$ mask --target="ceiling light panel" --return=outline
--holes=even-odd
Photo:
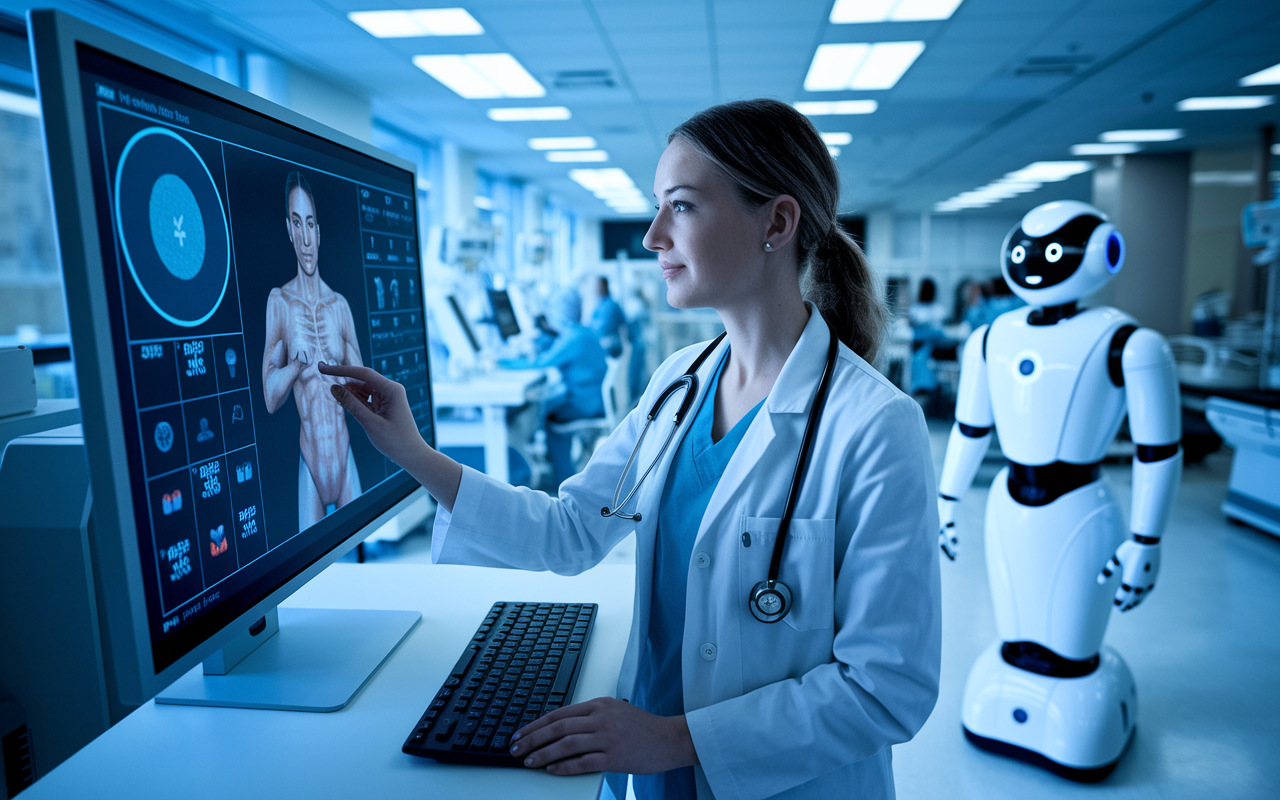
[[[1099,137],[1099,141],[1107,143],[1124,142],[1161,142],[1174,141],[1182,138],[1186,135],[1184,129],[1134,129],[1130,130],[1119,130],[1103,132]]]
[[[1242,87],[1280,84],[1280,63],[1241,78],[1238,83]]]
[[[400,38],[434,36],[461,36],[480,35],[484,33],[483,27],[463,8],[442,8],[436,9],[361,11],[347,14],[351,21],[378,38]]]
[[[545,96],[545,89],[509,53],[491,54],[443,55],[421,55],[413,57],[413,63],[445,86],[466,99],[519,98]]]
[[[829,21],[834,24],[870,23],[892,21],[923,21],[948,19],[963,0],[837,0],[832,9]]]
[[[846,101],[804,101],[793,103],[796,109],[807,116],[842,115],[862,115],[874,113],[878,107],[878,102],[874,100],[848,100]]]
[[[562,106],[545,107],[492,108],[487,111],[487,115],[491,120],[503,122],[532,121],[562,121],[571,119],[572,115],[569,108]]]
[[[1044,161],[1033,163],[985,186],[965,192],[933,206],[934,212],[947,213],[972,208],[982,208],[1039,188],[1043,183],[1060,181],[1093,169],[1094,165],[1089,161]]]
[[[1135,153],[1143,148],[1139,145],[1134,143],[1120,142],[1113,143],[1087,143],[1073,145],[1070,149],[1071,155],[1078,156],[1125,155]]]
[[[845,146],[851,144],[852,140],[852,134],[848,132],[824,132],[820,134],[822,139],[825,144],[833,146]]]
[[[1246,96],[1199,97],[1187,98],[1178,102],[1176,107],[1178,111],[1242,110],[1256,109],[1271,105],[1274,101],[1274,97],[1267,95]]]
[[[598,146],[596,140],[589,136],[577,136],[573,137],[539,137],[528,139],[529,147],[535,150],[581,150],[594,149]]]
[[[549,162],[562,163],[604,162],[609,160],[608,152],[597,149],[595,150],[584,150],[550,151],[546,153],[546,158]]]
[[[882,90],[892,88],[923,51],[924,42],[847,43],[818,45],[804,83],[805,91]]]

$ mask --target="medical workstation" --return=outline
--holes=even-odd
[[[0,798],[407,798],[1259,798],[1280,796],[1280,294],[1280,3],[1243,0],[0,0]],[[757,351],[742,316],[766,274],[794,261],[799,278],[774,306],[801,316],[763,390],[736,381]],[[811,188],[738,167],[771,159],[833,180],[827,232],[807,240]],[[846,241],[873,333],[867,346],[821,277]]]

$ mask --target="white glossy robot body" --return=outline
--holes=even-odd
[[[1004,271],[1011,288],[1034,306],[1010,312],[974,332],[965,347],[956,416],[939,485],[944,525],[952,518],[954,504],[972,482],[994,426],[1008,462],[991,487],[986,516],[987,565],[1000,639],[974,666],[966,690],[962,717],[968,738],[991,750],[1021,757],[1079,780],[1098,779],[1113,769],[1130,738],[1136,718],[1136,690],[1122,658],[1101,646],[1112,607],[1132,608],[1155,585],[1160,537],[1180,474],[1180,410],[1175,365],[1165,340],[1113,308],[1076,309],[1076,300],[1105,283],[1123,264],[1123,240],[1099,211],[1082,203],[1062,202],[1035,208],[1004,243]],[[1127,411],[1135,444],[1133,516],[1127,533],[1123,514],[1109,486],[1100,479],[1100,464]],[[957,539],[944,528],[943,548],[951,555]]]

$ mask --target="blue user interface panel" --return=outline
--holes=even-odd
[[[156,668],[161,670],[351,535],[406,493],[404,474],[376,450],[329,394],[333,379],[318,373],[318,362],[369,366],[405,385],[422,433],[433,440],[413,173],[81,45],[78,54],[99,232],[112,329]]]

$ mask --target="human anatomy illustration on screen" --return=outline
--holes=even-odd
[[[329,387],[334,380],[317,372],[317,361],[349,365],[363,365],[350,306],[345,298],[322,280],[319,270],[320,227],[314,194],[305,177],[295,170],[286,179],[287,232],[297,258],[297,275],[282,286],[271,290],[267,299],[265,344],[263,360],[263,384],[266,407],[271,414],[281,407],[292,390],[301,422],[298,479],[299,529],[305,529],[333,510],[348,503],[362,492],[344,412],[332,402]]]

